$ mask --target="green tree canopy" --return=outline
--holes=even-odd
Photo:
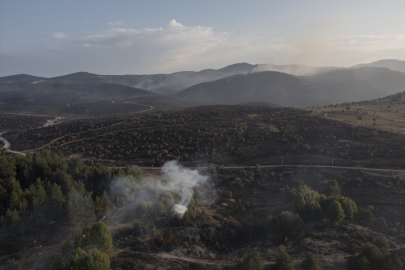
[[[281,250],[276,256],[276,269],[279,270],[293,270],[294,268],[292,265],[292,259],[288,253],[284,250]]]
[[[237,267],[238,269],[243,270],[262,270],[264,267],[264,265],[259,252],[257,251],[252,251],[243,257],[240,261]]]
[[[305,257],[303,261],[302,262],[302,267],[306,270],[318,270],[318,263],[313,253],[309,252],[308,252]]]

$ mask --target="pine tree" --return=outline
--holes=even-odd
[[[305,258],[302,262],[302,267],[306,270],[318,270],[318,263],[314,255],[310,252],[308,252],[305,257]]]

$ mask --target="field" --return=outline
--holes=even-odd
[[[405,135],[405,102],[395,102],[383,101],[381,102],[363,102],[320,107],[307,108],[307,110],[314,111],[319,115],[326,118],[344,122],[354,126],[373,128],[373,129],[387,131],[403,135]]]

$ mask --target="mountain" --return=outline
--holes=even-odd
[[[379,67],[388,68],[392,70],[403,72],[405,72],[405,61],[398,60],[394,59],[384,59],[386,60],[381,60],[377,61],[367,64],[362,64],[356,65],[350,68],[370,67]]]
[[[328,104],[367,100],[378,98],[405,90],[405,73],[391,70],[387,68],[363,67],[362,68],[338,70],[329,72],[322,73],[307,77],[303,77],[303,80],[313,87],[319,95],[329,100]]]
[[[319,99],[313,89],[301,78],[284,73],[271,71],[267,71],[241,75],[237,75],[221,79],[216,81],[203,83],[193,86],[182,91],[174,96],[181,99],[197,101],[209,104],[235,104],[251,102],[267,102],[287,106],[309,106],[317,103]]]
[[[0,84],[0,112],[27,112],[37,114],[59,115],[96,116],[104,116],[133,113],[150,109],[161,110],[190,106],[189,104],[194,105],[194,103],[187,102],[170,97],[164,96],[147,90],[139,89],[119,84],[103,83],[9,83],[5,84]]]
[[[271,71],[259,72],[246,75],[236,75],[211,82],[203,83],[193,86],[182,91],[174,96],[181,99],[202,102],[209,104],[235,104],[249,102],[268,102],[278,104],[284,106],[295,106],[299,107],[323,105],[339,103],[373,99],[377,98],[405,90],[405,73],[395,71],[385,68],[376,68],[365,68],[336,70],[325,72],[310,76],[294,76],[284,73]]]
[[[213,69],[208,69],[197,72],[189,71],[178,72],[170,74],[135,75],[99,75],[86,72],[79,72],[62,76],[55,77],[47,79],[47,82],[58,83],[115,83],[148,90],[167,95],[172,95],[186,88],[199,83],[216,80],[225,77],[231,76],[237,74],[245,74],[250,72],[257,65],[252,65],[245,63],[238,63],[217,70]]]
[[[291,75],[300,76],[307,76],[329,71],[340,69],[342,69],[343,68],[335,67],[315,67],[303,65],[281,65],[265,64],[263,65],[257,65],[257,67],[253,68],[252,72],[272,71],[276,71],[286,73]]]
[[[46,78],[43,77],[39,77],[26,74],[17,74],[19,75],[14,75],[2,77],[0,77],[0,83],[18,83],[31,82],[38,81],[46,79]]]

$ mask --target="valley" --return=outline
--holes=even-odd
[[[145,77],[150,84],[183,78],[182,85],[168,84],[167,88],[141,89],[126,85],[140,79],[135,76],[98,76],[86,72],[52,78],[32,77],[27,75],[0,79],[0,137],[1,141],[0,176],[0,267],[19,267],[23,269],[68,269],[82,250],[82,257],[99,252],[113,269],[248,269],[243,265],[253,261],[264,266],[256,269],[278,269],[281,256],[295,269],[303,269],[301,265],[310,251],[321,269],[359,269],[363,259],[372,260],[369,249],[378,254],[374,262],[384,270],[389,263],[395,269],[401,269],[405,256],[405,145],[404,98],[405,73],[376,66],[347,69],[326,68],[316,74],[312,68],[285,66],[268,68],[310,73],[303,77],[275,71],[249,72],[245,70],[261,67],[247,64],[235,64],[223,69],[165,75],[161,77]],[[106,241],[103,245],[96,241],[97,236]],[[102,230],[95,238],[92,231]],[[190,85],[199,75],[198,83]]]

